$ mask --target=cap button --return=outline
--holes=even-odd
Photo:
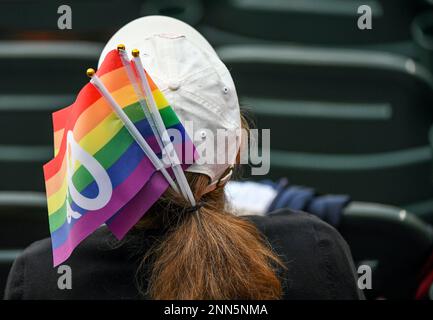
[[[171,81],[168,86],[169,89],[173,91],[176,91],[180,86],[180,82],[178,81]]]

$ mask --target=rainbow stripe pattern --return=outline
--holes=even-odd
[[[43,166],[44,171],[54,266],[61,264],[71,255],[76,246],[104,223],[120,240],[127,232],[159,198],[168,187],[168,183],[159,171],[157,171],[100,93],[92,84],[88,83],[81,89],[74,104],[53,113],[54,143],[54,158]],[[146,118],[117,50],[113,50],[108,54],[96,74],[140,132],[157,155],[161,156],[161,150]],[[193,159],[186,160],[187,155],[196,156],[193,144],[172,108],[150,77],[148,77],[154,99],[167,129],[175,129],[182,134],[182,140],[173,146],[184,163],[192,163]]]

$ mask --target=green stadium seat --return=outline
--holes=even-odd
[[[110,1],[96,0],[81,1],[81,0],[62,1],[58,0],[43,1],[33,0],[26,0],[24,5],[22,1],[2,1],[2,9],[0,12],[0,34],[3,39],[15,37],[23,37],[67,39],[83,39],[107,41],[112,33],[128,22],[142,15],[142,6],[143,0],[114,0]],[[58,25],[58,20],[61,14],[58,13],[58,7],[65,4],[69,5],[72,10],[72,30],[59,30]]]
[[[88,80],[85,74],[86,67],[96,67],[98,59],[102,46],[99,44],[89,42],[61,41],[0,41],[0,71],[4,75],[0,80],[0,94],[76,94],[78,91]]]
[[[143,3],[141,12],[145,15],[160,15],[169,16],[183,21],[191,25],[196,25],[200,23],[202,18],[204,14],[203,9],[203,2],[207,0],[144,0]]]
[[[53,133],[51,113],[60,108],[71,104],[74,100],[74,96],[65,94],[61,95],[50,95],[24,94],[4,95],[0,94],[0,145],[52,145],[53,141]]]
[[[411,28],[412,36],[416,45],[417,55],[422,63],[433,73],[433,5],[429,11],[423,13],[417,16],[413,21]]]
[[[0,145],[0,191],[45,191],[42,165],[53,157],[53,146],[33,146],[11,145]]]
[[[258,128],[271,128],[271,178],[287,176],[292,183],[312,186],[324,193],[347,193],[357,200],[383,203],[420,208],[414,204],[427,203],[433,198],[433,185],[430,178],[431,153],[428,140],[428,132],[433,120],[433,80],[430,73],[412,60],[395,54],[357,50],[310,48],[291,46],[240,45],[222,47],[217,51],[228,66],[236,84],[241,104],[249,108],[255,118]],[[433,212],[433,206],[424,209],[429,213]]]
[[[201,23],[203,33],[217,45],[239,42],[246,43],[265,41],[317,44],[324,45],[358,45],[379,44],[395,42],[404,42],[410,40],[410,24],[419,9],[419,5],[416,1],[404,0],[395,0],[351,1],[329,0],[316,1],[312,0],[270,0],[266,1],[258,0],[209,0],[204,2],[204,10],[205,14]],[[372,8],[373,20],[373,30],[360,30],[357,26],[357,20],[360,15],[357,11],[360,5],[368,5]]]
[[[419,274],[423,264],[428,258],[433,247],[433,230],[431,226],[423,222],[413,214],[400,208],[373,203],[353,202],[345,209],[339,230],[350,246],[354,260],[359,264],[370,264],[374,265],[372,279],[372,289],[364,291],[369,298],[385,297],[391,299],[410,299],[414,297]]]
[[[88,42],[75,42],[53,41],[49,42],[23,41],[0,41],[0,71],[4,76],[0,81],[0,190],[27,191],[43,191],[44,187],[42,165],[53,156],[52,147],[53,141],[51,112],[71,104],[81,87],[88,82],[85,72],[86,68],[91,66],[96,67],[102,45]]]

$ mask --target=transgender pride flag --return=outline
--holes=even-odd
[[[55,158],[44,165],[44,169],[54,267],[67,259],[78,244],[100,226],[105,223],[119,239],[126,233],[157,200],[168,187],[169,183],[146,155],[116,114],[107,100],[93,84],[89,83],[80,92],[73,105],[53,113],[54,140]],[[160,144],[154,134],[140,104],[139,99],[129,78],[125,67],[117,50],[113,50],[107,56],[96,74],[110,94],[146,141],[156,155],[161,155]],[[183,140],[174,146],[178,154],[184,155],[194,148],[177,116],[155,84],[149,78],[152,94],[167,129],[175,129],[182,134]]]

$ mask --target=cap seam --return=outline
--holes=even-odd
[[[237,126],[237,123],[232,121],[231,119],[225,116],[223,111],[221,107],[213,103],[211,103],[206,100],[199,95],[196,94],[184,88],[185,87],[180,87],[178,91],[182,91],[198,99],[200,99],[200,103],[201,103],[209,107],[207,111],[209,111],[219,116],[224,120],[228,122],[233,126]],[[214,110],[218,110],[220,112],[215,112]],[[211,108],[214,107],[214,109]]]
[[[208,67],[202,69],[198,71],[185,76],[182,78],[178,80],[182,82],[190,79],[194,76],[201,73],[208,71],[206,70],[210,70],[213,72],[211,73],[216,73],[216,70],[212,66],[208,66]],[[200,79],[199,77],[198,79]]]
[[[205,72],[208,70],[212,70],[212,73],[216,73],[218,74],[214,67],[207,67],[191,74],[185,76],[181,78],[177,78],[181,86],[183,84],[190,79],[198,74]],[[167,91],[169,88],[167,80],[171,80],[169,79],[164,79],[164,77],[161,77],[153,73],[149,72],[150,76],[154,79],[155,79],[159,80],[157,82],[165,84],[163,89],[159,86],[161,91]],[[202,75],[204,76],[197,78],[198,80],[205,77],[209,76],[209,74],[205,75]],[[169,68],[171,73],[171,65]],[[170,76],[167,77],[170,78]]]

